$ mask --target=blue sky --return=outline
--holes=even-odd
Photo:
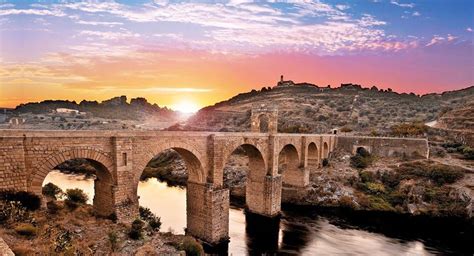
[[[429,93],[462,88],[473,85],[473,57],[474,1],[462,0],[433,0],[429,1],[387,0],[336,1],[328,0],[306,1],[167,1],[163,0],[147,1],[0,1],[0,105],[10,106],[26,100],[40,100],[47,97],[68,98],[90,97],[99,99],[118,94],[141,95],[144,91],[157,102],[171,106],[184,88],[199,105],[209,104],[249,89],[271,84],[282,73],[298,81],[337,85],[342,82],[356,82],[369,86],[390,87],[403,92]],[[33,91],[39,96],[25,95]]]

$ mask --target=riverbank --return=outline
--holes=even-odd
[[[187,241],[195,239],[182,235],[175,235],[171,233],[155,232],[145,228],[142,238],[134,240],[129,237],[130,225],[118,224],[111,220],[93,216],[92,205],[83,205],[73,211],[64,206],[63,202],[57,202],[58,207],[52,214],[51,210],[41,209],[30,213],[28,217],[12,223],[5,223],[0,226],[0,235],[16,255],[49,255],[54,254],[77,255],[158,255],[185,255],[184,251],[180,247]]]

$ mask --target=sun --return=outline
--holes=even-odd
[[[187,113],[187,114],[191,113],[195,113],[199,110],[199,106],[193,102],[189,101],[181,101],[173,106],[172,108],[176,111],[178,111],[182,113]]]

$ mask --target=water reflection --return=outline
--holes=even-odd
[[[424,219],[407,220],[397,215],[390,217],[381,217],[374,213],[344,214],[337,212],[330,212],[326,213],[320,209],[301,209],[294,207],[284,207],[281,218],[269,219],[246,212],[241,208],[231,206],[230,212],[229,229],[230,243],[220,248],[214,248],[213,252],[237,255],[283,254],[288,255],[368,255],[372,254],[381,255],[426,255],[443,253],[472,255],[471,241],[472,235],[472,228],[467,232],[439,222],[427,221],[423,223]],[[140,182],[138,189],[139,200],[141,205],[149,208],[162,219],[162,231],[172,230],[176,233],[183,233],[186,226],[186,189],[171,187],[155,179],[150,179],[145,182]],[[53,172],[47,176],[45,183],[52,182],[64,189],[78,187],[84,190],[90,197],[90,203],[94,192],[94,180]]]

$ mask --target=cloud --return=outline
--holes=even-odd
[[[416,11],[412,13],[412,16],[421,16],[421,13],[417,11]]]
[[[415,6],[415,4],[413,3],[400,3],[396,1],[393,0],[389,2],[392,3],[390,4],[396,5],[403,8],[414,8]]]
[[[425,45],[427,46],[431,46],[439,43],[445,40],[445,38],[437,35],[434,35],[430,42],[427,44]]]
[[[473,32],[473,29],[471,27],[467,27],[466,30],[468,32]]]
[[[38,9],[0,9],[0,16],[15,15],[30,15],[47,16],[51,16],[62,17],[67,15],[63,12],[58,10]]]
[[[123,25],[125,23],[119,22],[113,22],[95,21],[89,21],[79,20],[75,22],[78,24],[84,25],[101,26],[107,26],[111,27],[119,25]]]

